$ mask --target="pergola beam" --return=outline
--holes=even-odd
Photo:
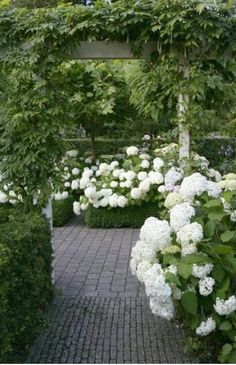
[[[147,59],[149,58],[150,54],[156,50],[156,42],[149,42],[143,45],[143,48],[139,57],[133,54],[132,49],[132,43],[123,43],[115,41],[114,42],[102,41],[94,41],[90,42],[86,41],[81,41],[79,45],[74,49],[70,56],[71,59],[136,59],[140,58]]]

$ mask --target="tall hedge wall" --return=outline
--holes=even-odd
[[[22,362],[33,339],[38,332],[42,323],[42,311],[49,302],[52,296],[52,285],[51,281],[52,261],[51,235],[48,223],[45,218],[36,213],[11,217],[10,222],[0,224],[0,362]]]

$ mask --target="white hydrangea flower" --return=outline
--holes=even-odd
[[[64,200],[68,198],[69,194],[67,191],[63,191],[65,192],[62,192],[61,196],[62,198],[62,200]]]
[[[91,158],[89,158],[89,157],[85,159],[85,163],[88,164],[92,164],[92,162],[93,162]]]
[[[183,203],[183,199],[181,195],[179,193],[175,192],[172,192],[168,194],[165,200],[164,205],[167,209],[170,209],[177,204]]]
[[[119,166],[119,162],[117,161],[112,161],[110,165],[110,170],[113,170]]]
[[[144,280],[143,278],[146,271],[152,267],[152,265],[149,260],[144,260],[140,262],[137,266],[136,273],[137,277],[142,284]]]
[[[159,171],[164,165],[164,161],[160,158],[158,157],[154,159],[153,162],[153,166],[155,171]]]
[[[89,205],[89,203],[81,203],[81,210],[85,211],[86,210],[88,209]]]
[[[100,190],[101,196],[108,197],[112,195],[113,193],[112,189],[108,188],[104,188]]]
[[[231,191],[236,190],[236,179],[234,180],[223,180],[219,182],[218,183],[221,188],[227,190]]]
[[[136,173],[133,171],[131,170],[125,173],[125,177],[127,180],[131,180],[131,181],[136,177]]]
[[[123,208],[127,205],[128,201],[128,199],[124,196],[122,195],[118,197],[117,201],[117,205],[122,208]]]
[[[64,185],[67,189],[68,188],[71,186],[71,183],[67,181],[67,182],[64,183]]]
[[[235,210],[231,213],[230,218],[230,219],[232,222],[236,222],[236,210]]]
[[[220,315],[222,316],[224,315],[228,315],[230,314],[236,310],[236,299],[235,295],[232,295],[231,297],[226,300],[218,298],[216,299],[216,303],[214,306],[215,311]]]
[[[145,160],[150,160],[151,156],[145,153],[143,153],[139,155],[140,159]]]
[[[74,158],[72,157],[77,157],[78,153],[78,151],[74,150],[69,150],[71,151],[67,151],[66,153],[68,156]]]
[[[213,288],[215,284],[215,279],[211,277],[207,277],[200,279],[198,284],[199,286],[199,291],[200,295],[205,296],[207,296],[211,294],[213,290]]]
[[[93,170],[89,169],[90,168],[85,168],[82,175],[82,178],[85,177],[91,178],[89,177],[93,176]]]
[[[198,278],[200,279],[204,278],[210,274],[213,269],[214,265],[210,263],[209,264],[201,265],[193,264],[192,273],[193,276]]]
[[[71,175],[72,174],[68,173],[64,175],[63,174],[63,178],[65,181],[70,179]]]
[[[78,175],[80,172],[81,171],[77,168],[73,168],[72,171],[72,175]]]
[[[166,283],[164,273],[160,264],[154,264],[151,268],[145,271],[143,275],[143,279],[147,295],[150,297],[150,307],[153,314],[165,319],[170,320],[174,317],[174,308],[172,298],[171,299],[172,291],[170,285]]]
[[[148,173],[148,177],[149,177],[152,184],[156,184],[159,185],[163,183],[164,179],[163,174],[157,171],[151,171]]]
[[[175,265],[172,265],[168,266],[168,267],[164,269],[165,274],[169,272],[170,273],[175,274],[173,275],[177,275],[177,266]]]
[[[117,185],[119,185],[117,181],[111,181],[110,186],[111,188],[115,188],[119,186]]]
[[[71,184],[71,188],[72,190],[76,190],[79,189],[80,185],[80,180],[78,179],[74,180],[72,180]]]
[[[170,211],[170,225],[173,230],[173,231],[177,233],[183,226],[189,223],[190,223],[191,218],[195,215],[195,209],[188,203],[183,203],[179,204],[176,204]]]
[[[199,173],[196,173],[184,178],[180,186],[179,192],[183,197],[184,199],[192,201],[196,194],[198,196],[200,195],[205,191],[207,191],[207,186],[208,182],[205,176],[204,176]]]
[[[224,174],[224,179],[229,180],[236,180],[236,173],[229,173],[225,175]]]
[[[118,178],[122,170],[120,169],[115,169],[112,173],[113,177]]]
[[[6,194],[4,192],[0,191],[0,203],[6,203],[8,199]]]
[[[94,173],[95,172],[98,170],[98,166],[93,165],[92,167],[91,165],[91,169]]]
[[[59,192],[58,192],[54,194],[54,200],[64,200],[62,198],[62,194]]]
[[[140,182],[139,187],[139,188],[142,193],[146,193],[149,192],[151,183],[149,178],[148,178],[144,179],[144,180]]]
[[[143,181],[144,180],[148,177],[147,172],[144,171],[140,171],[137,176],[137,177],[139,181]]]
[[[142,197],[142,193],[140,189],[138,188],[132,188],[130,193],[132,198],[136,200],[140,199]]]
[[[166,187],[163,185],[162,185],[158,187],[158,192],[162,194],[166,192]]]
[[[90,180],[89,177],[82,177],[80,180],[80,189],[84,189],[90,184]]]
[[[118,196],[116,193],[112,195],[109,197],[109,205],[114,208],[118,206]]]
[[[187,224],[180,229],[177,233],[177,242],[181,244],[182,247],[191,243],[195,244],[199,242],[203,239],[203,229],[201,225],[199,223],[195,222],[193,223],[191,223]]]
[[[222,190],[221,188],[216,182],[208,181],[207,184],[207,191],[209,196],[214,198],[218,198]]]
[[[196,334],[200,336],[206,336],[210,333],[216,329],[216,324],[215,320],[212,319],[212,317],[210,317],[205,321],[201,322],[201,323],[196,329]]]
[[[124,183],[124,187],[129,188],[127,189],[131,188],[132,184],[132,181],[130,180],[126,180]]]
[[[136,263],[137,264],[145,260],[152,262],[156,257],[156,251],[154,248],[143,241],[139,240],[136,244],[132,249],[131,254],[132,259],[134,259]]]
[[[81,211],[81,206],[80,202],[76,202],[76,200],[73,204],[73,210],[76,215],[80,215]]]
[[[93,186],[89,186],[91,187],[87,187],[84,191],[84,195],[88,198],[95,199],[97,198],[97,192],[95,187]]]
[[[133,275],[137,275],[137,262],[133,257],[130,261],[130,268]]]
[[[145,169],[149,168],[150,164],[148,160],[143,160],[140,165],[143,169]]]
[[[69,168],[68,167],[64,167],[63,171],[64,169],[64,172],[68,172]]]
[[[147,219],[146,220],[140,231],[140,239],[151,245],[153,247],[158,251],[162,250],[162,249],[171,244],[171,230],[168,222],[164,220],[160,220],[154,217],[151,217]]]
[[[121,188],[125,188],[126,186],[126,182],[123,181],[119,184]]]
[[[105,196],[106,197],[104,197],[99,201],[99,205],[102,207],[107,207],[109,204],[109,198]]]
[[[181,257],[184,257],[190,254],[193,254],[197,252],[197,248],[195,244],[190,244],[183,246],[181,249]]]
[[[138,155],[139,151],[137,147],[135,146],[131,146],[127,148],[126,151],[127,156],[133,156]]]
[[[99,170],[102,174],[106,174],[110,172],[110,166],[106,163],[101,163],[99,166]]]
[[[183,178],[183,174],[174,167],[170,168],[168,171],[165,175],[164,181],[166,186],[170,185],[174,186],[175,184]]]

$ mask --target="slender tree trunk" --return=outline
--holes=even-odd
[[[95,137],[92,131],[90,134],[91,142],[92,156],[93,160],[96,160],[96,154],[95,141]]]
[[[189,100],[189,95],[182,93],[179,94],[178,107],[178,115],[179,137],[179,155],[180,165],[184,170],[186,174],[188,174],[190,170],[190,134],[189,127],[186,120],[186,114],[188,110]],[[189,78],[189,65],[185,64],[180,65],[184,80]]]

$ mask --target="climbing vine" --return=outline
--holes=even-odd
[[[199,61],[199,67],[213,57],[224,66],[228,58],[235,59],[236,23],[234,4],[226,4],[222,1],[167,0],[154,1],[150,0],[134,1],[120,0],[108,5],[105,1],[97,1],[93,7],[62,5],[52,9],[1,9],[0,14],[0,65],[2,72],[7,74],[11,81],[8,86],[2,99],[0,127],[1,132],[0,151],[3,157],[0,171],[20,188],[27,180],[31,187],[26,193],[32,195],[34,191],[41,188],[53,173],[52,163],[61,156],[60,132],[62,127],[66,127],[69,119],[67,107],[63,112],[59,107],[58,100],[61,106],[65,96],[60,88],[62,82],[59,70],[61,63],[70,58],[73,51],[81,41],[103,40],[129,42],[135,55],[140,55],[144,44],[150,41],[156,42],[156,49],[150,56],[150,62],[154,63],[159,59],[172,57],[177,66],[180,61],[186,63],[194,59]],[[178,86],[187,91],[188,79],[187,78]]]

